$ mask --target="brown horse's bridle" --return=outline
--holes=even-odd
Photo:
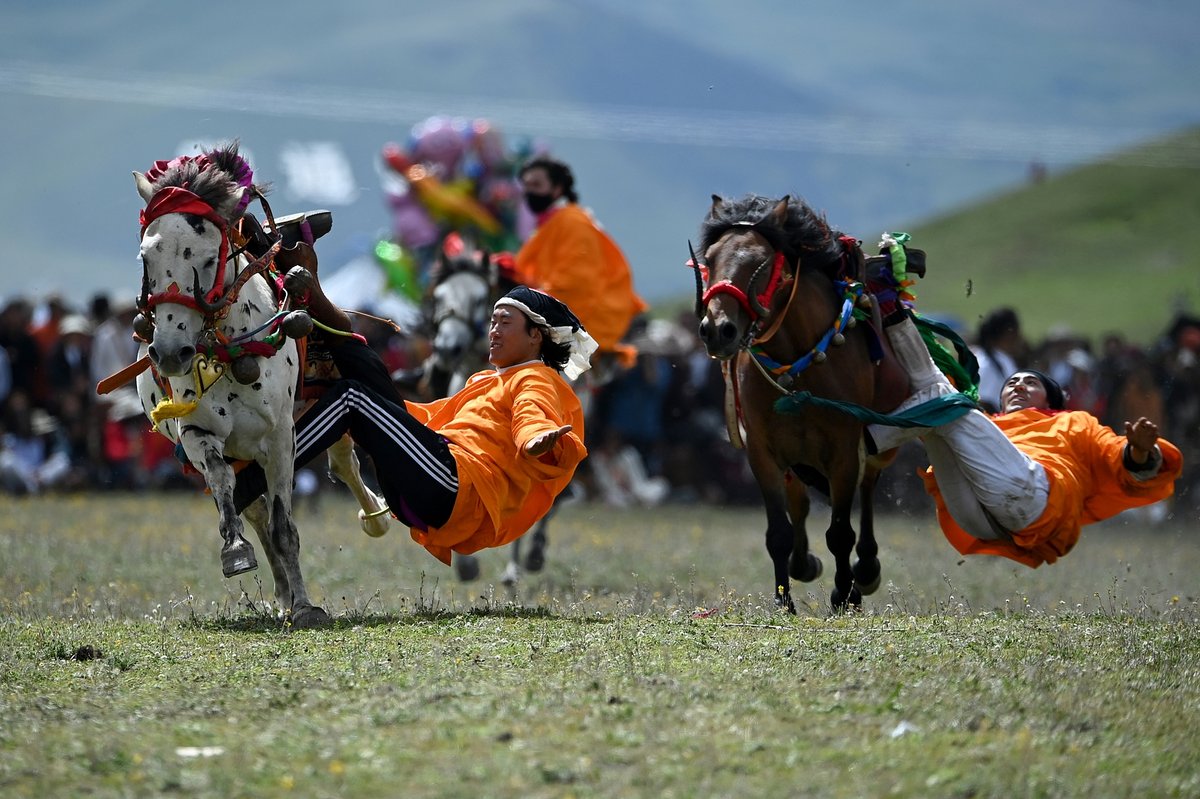
[[[703,318],[703,310],[713,297],[723,294],[731,296],[752,321],[747,331],[746,344],[763,341],[771,336],[788,311],[786,307],[779,313],[765,336],[760,336],[759,332],[770,314],[770,309],[779,290],[790,281],[794,291],[796,284],[794,276],[788,279],[784,275],[786,257],[782,251],[774,250],[753,272],[744,290],[726,278],[706,287],[709,277],[708,265],[698,260],[689,240],[689,251],[691,258],[687,265],[694,269],[696,281],[696,318]],[[770,271],[764,291],[755,293],[754,287],[768,267]],[[746,222],[736,223],[753,229],[754,224]]]

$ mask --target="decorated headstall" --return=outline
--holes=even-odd
[[[155,307],[164,304],[179,304],[197,311],[203,316],[203,328],[196,346],[199,355],[218,376],[225,371],[219,364],[229,364],[234,378],[244,384],[258,380],[259,368],[253,357],[271,356],[278,352],[285,338],[301,338],[313,328],[305,311],[284,311],[287,301],[277,275],[275,283],[280,293],[278,311],[268,322],[236,338],[226,337],[216,324],[226,316],[246,283],[258,273],[273,273],[275,257],[283,245],[265,197],[252,185],[250,167],[242,161],[242,167],[233,178],[245,191],[235,210],[234,217],[239,218],[252,198],[256,197],[261,203],[269,221],[274,241],[261,255],[246,265],[227,287],[227,266],[246,250],[247,241],[208,202],[186,188],[171,185],[159,189],[140,213],[141,237],[153,221],[165,215],[180,213],[202,217],[216,226],[221,235],[213,285],[206,290],[201,286],[199,271],[193,267],[193,284],[187,293],[174,281],[162,292],[150,293],[148,269],[143,265],[142,287],[136,303],[139,312],[133,323],[135,338],[147,343],[153,342],[155,326]],[[146,174],[148,179],[159,177],[169,168],[187,160],[199,161],[202,170],[212,167],[208,156],[202,155],[194,158],[184,156],[169,162],[158,161]],[[197,378],[197,389],[204,389],[203,380]],[[236,243],[239,247],[231,253],[231,246]]]
[[[864,296],[865,287],[860,278],[863,268],[863,256],[859,242],[854,237],[842,236],[837,240],[841,246],[841,259],[834,284],[840,295],[840,306],[830,326],[812,347],[790,362],[779,362],[769,356],[762,347],[774,334],[789,311],[798,281],[796,275],[785,276],[786,258],[781,251],[772,252],[753,272],[745,291],[726,279],[707,286],[710,277],[708,265],[698,259],[689,240],[690,261],[686,264],[694,270],[696,285],[696,313],[698,318],[703,316],[705,305],[717,294],[730,294],[751,319],[744,344],[752,356],[752,360],[775,385],[785,392],[791,388],[797,376],[812,364],[826,362],[828,347],[845,343],[844,331],[854,326],[859,318],[866,318],[870,300]],[[789,283],[791,292],[785,305],[777,312],[771,325],[762,332],[777,294],[782,289],[787,290]],[[761,293],[754,290],[767,268],[771,270]],[[740,222],[736,224],[754,227],[752,222]]]
[[[698,258],[689,240],[690,261],[686,264],[694,270],[696,285],[696,318],[703,318],[704,308],[715,296],[726,294],[732,297],[751,320],[750,338],[755,338],[764,325],[779,289],[794,283],[794,277],[785,277],[784,269],[787,263],[784,253],[775,249],[752,273],[745,290],[728,279],[723,279],[709,285],[710,274],[708,265]],[[755,291],[764,273],[768,274],[762,291]],[[754,222],[743,221],[734,224],[754,229]],[[786,313],[786,307],[779,315]]]

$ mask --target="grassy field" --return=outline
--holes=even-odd
[[[885,583],[857,615],[831,617],[827,612],[832,564],[821,546],[827,577],[797,589],[798,616],[775,612],[760,510],[693,507],[622,511],[586,503],[564,509],[555,523],[547,568],[511,591],[495,583],[505,553],[484,553],[484,580],[463,585],[398,530],[377,541],[359,534],[350,505],[339,494],[298,512],[310,591],[336,619],[324,630],[290,631],[270,610],[270,574],[220,578],[215,511],[204,498],[178,494],[160,497],[78,496],[3,501],[0,544],[0,796],[769,796],[1200,796],[1200,593],[1200,550],[1191,525],[1123,518],[1089,529],[1073,554],[1037,571],[995,559],[961,560],[926,518],[886,514],[879,524]]]

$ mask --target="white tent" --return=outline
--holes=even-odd
[[[326,295],[336,306],[349,310],[356,310],[391,319],[403,329],[410,331],[417,329],[421,322],[421,312],[417,304],[389,289],[385,272],[371,255],[363,255],[348,262],[327,276],[322,272],[321,285]]]

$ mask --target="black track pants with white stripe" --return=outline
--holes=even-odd
[[[378,353],[367,345],[350,337],[338,346],[333,347],[330,351],[340,374],[345,378],[358,381],[383,398],[400,407],[400,412],[407,414],[403,409],[403,401],[390,377],[389,373]],[[265,474],[261,465],[251,462],[237,473],[234,494],[235,506],[239,514],[257,498],[265,493],[267,486]],[[297,469],[304,464],[296,464]]]
[[[381,489],[393,513],[404,523],[422,528],[442,526],[453,511],[458,489],[457,467],[445,439],[413,418],[403,406],[381,396],[363,383],[353,380],[339,380],[296,422],[296,467],[300,468],[322,453],[347,432],[372,458]]]

